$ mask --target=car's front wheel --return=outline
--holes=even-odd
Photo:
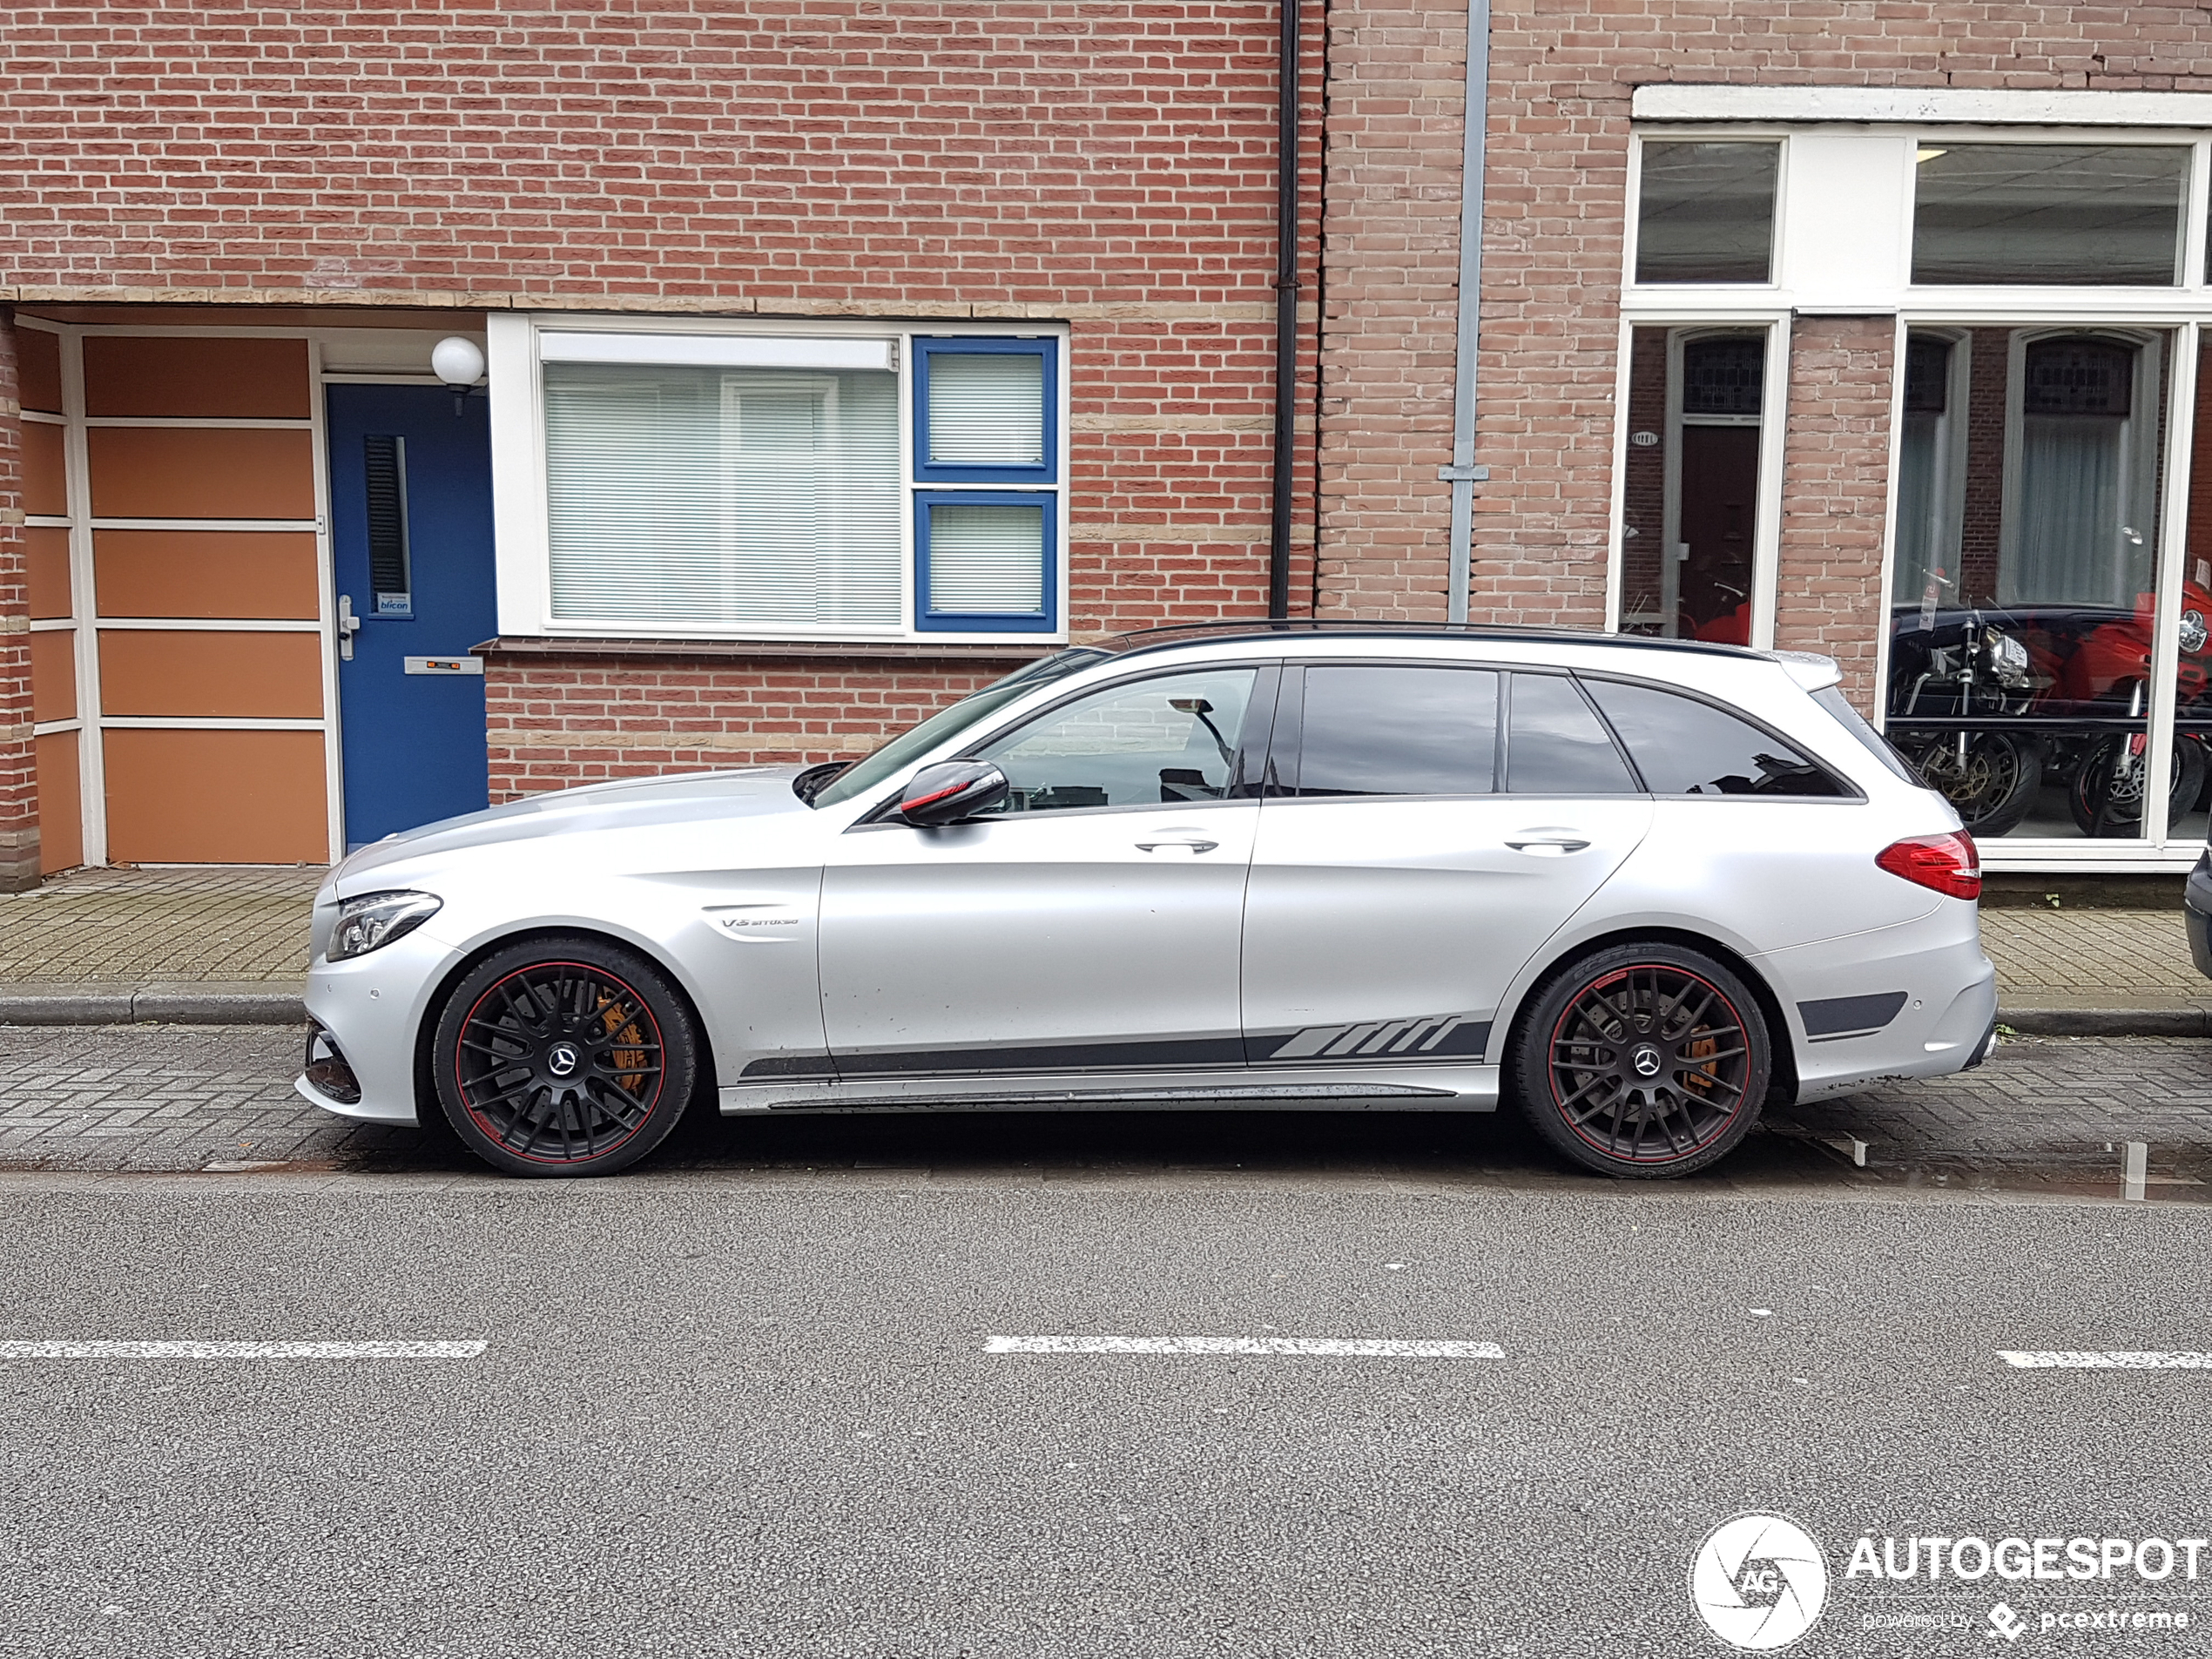
[[[1598,1172],[1629,1177],[1674,1177],[1703,1169],[1727,1154],[1750,1132],[1768,1090],[1772,1065],[1767,1023],[1755,998],[1736,973],[1700,952],[1660,941],[1608,948],[1573,965],[1544,987],[1520,1022],[1507,1061],[1523,1114],[1543,1137],[1569,1158]]]
[[[529,940],[496,952],[459,981],[443,1006],[434,1035],[433,1068],[442,1109],[464,1143],[496,1168],[523,1176],[573,1176],[611,1174],[644,1158],[672,1131],[691,1095],[700,1048],[687,1005],[659,970],[637,954],[596,938],[556,936]]]

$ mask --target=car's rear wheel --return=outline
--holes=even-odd
[[[686,1003],[656,967],[636,953],[594,938],[556,936],[529,940],[496,952],[460,981],[444,1005],[434,1036],[433,1066],[442,1109],[472,1151],[504,1171],[531,1176],[604,1175],[628,1167],[654,1150],[672,1131],[691,1095],[700,1048]]]
[[[1569,1158],[1595,1171],[1627,1177],[1675,1177],[1703,1169],[1726,1155],[1750,1132],[1766,1095],[1772,1071],[1769,1032],[1758,1003],[1739,976],[1710,957],[1681,946],[1655,941],[1608,948],[1572,965],[1541,989],[1517,1026],[1507,1064],[1523,1114],[1544,1138]]]

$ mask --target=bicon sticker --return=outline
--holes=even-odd
[[[1708,1535],[1694,1554],[1689,1575],[1689,1598],[1710,1629],[1723,1642],[1738,1649],[1770,1652],[1789,1646],[1813,1627],[1825,1605],[1829,1575],[1821,1548],[1804,1528],[1784,1517],[1749,1513],[1723,1523]]]

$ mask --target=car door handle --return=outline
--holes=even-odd
[[[1220,843],[1211,840],[1177,838],[1140,842],[1134,844],[1137,848],[1150,853],[1163,847],[1186,847],[1194,854],[1207,853],[1216,849]]]
[[[1565,833],[1527,832],[1519,838],[1507,840],[1505,844],[1513,850],[1553,849],[1563,853],[1578,852],[1588,848],[1591,844],[1588,839]]]

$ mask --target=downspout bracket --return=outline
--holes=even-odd
[[[1440,481],[1449,482],[1480,482],[1488,481],[1489,472],[1486,465],[1466,466],[1446,466],[1439,468],[1437,475]]]

